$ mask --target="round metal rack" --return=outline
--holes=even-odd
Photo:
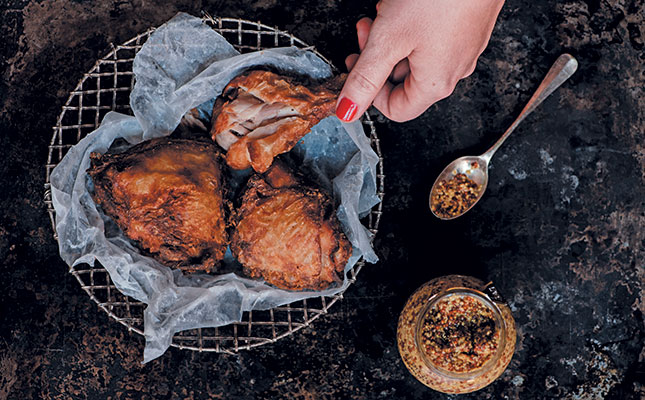
[[[136,54],[154,30],[153,28],[119,45],[115,46],[84,75],[65,103],[53,129],[46,165],[45,201],[56,240],[55,221],[55,211],[52,204],[50,185],[50,173],[71,147],[99,126],[101,120],[110,110],[132,115],[129,105],[129,96],[134,84],[132,65]],[[332,296],[326,296],[299,301],[265,311],[244,312],[241,322],[215,328],[203,328],[180,332],[173,337],[172,346],[187,350],[233,353],[276,341],[308,326],[322,315],[327,313],[330,307],[342,298],[343,292]],[[143,312],[146,304],[124,295],[114,286],[107,271],[96,262],[95,266],[84,264],[70,268],[69,272],[77,279],[81,287],[98,306],[112,318],[136,333],[143,335]],[[331,65],[328,60],[313,48],[289,33],[260,23],[239,19],[212,17],[204,14],[203,21],[225,37],[238,51],[245,53],[273,47],[292,46],[312,51]],[[379,158],[377,169],[377,192],[382,201],[384,193],[384,178],[381,151],[374,124],[366,112],[362,119],[364,127]],[[378,203],[363,220],[373,235],[377,233],[382,211],[382,203]],[[364,263],[362,259],[347,273],[350,284],[354,282]]]

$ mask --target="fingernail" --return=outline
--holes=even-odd
[[[356,113],[357,109],[357,104],[345,97],[346,98],[342,98],[336,110],[336,114],[339,119],[343,121],[348,122],[352,120]]]

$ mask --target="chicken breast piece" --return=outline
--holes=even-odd
[[[279,288],[291,290],[320,290],[341,282],[342,273],[351,253],[352,247],[342,231],[332,203],[327,195],[320,190],[305,186],[280,164],[275,163],[264,176],[256,175],[249,179],[246,191],[242,194],[242,202],[235,215],[235,228],[231,242],[231,251],[243,266],[245,274],[253,278],[262,278],[267,282]]]
[[[161,263],[189,272],[200,271],[213,272],[223,258],[228,242],[224,209],[221,166],[217,156],[218,150],[215,144],[190,140],[161,138],[141,143],[120,154],[91,154],[92,165],[88,172],[94,183],[93,198],[124,232],[126,236],[135,241]]]
[[[235,169],[245,169],[251,167],[257,172],[266,172],[276,155],[290,151],[303,136],[307,134],[315,124],[334,113],[337,97],[345,78],[344,74],[310,88],[296,82],[290,78],[266,71],[254,70],[234,78],[225,88],[222,95],[215,103],[213,110],[212,138],[227,151],[226,158],[228,165]]]

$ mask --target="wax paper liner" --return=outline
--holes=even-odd
[[[174,334],[179,331],[205,327],[221,326],[241,320],[243,311],[267,309],[311,297],[328,296],[345,289],[348,285],[347,272],[362,256],[368,262],[376,262],[377,258],[370,244],[370,233],[359,221],[379,200],[376,191],[376,165],[378,160],[359,122],[345,126],[334,116],[320,122],[291,152],[302,168],[333,192],[338,205],[337,213],[344,231],[354,247],[352,256],[347,265],[342,285],[324,291],[289,291],[277,289],[261,281],[246,279],[231,273],[217,276],[203,274],[185,275],[141,254],[110,219],[97,209],[91,197],[92,183],[86,172],[90,165],[89,155],[93,152],[105,153],[118,138],[128,146],[173,132],[186,112],[196,107],[206,114],[210,113],[209,106],[233,77],[254,66],[269,66],[286,73],[305,75],[317,80],[331,76],[330,67],[313,53],[295,48],[279,48],[240,55],[226,40],[198,18],[180,13],[153,33],[136,56],[133,66],[137,81],[129,99],[135,116],[109,112],[98,128],[72,147],[51,175],[52,200],[56,213],[56,228],[61,256],[69,266],[98,261],[108,272],[115,286],[123,293],[147,304],[144,314],[144,332],[146,340],[144,363],[163,354],[170,345]]]

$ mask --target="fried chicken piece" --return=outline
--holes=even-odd
[[[245,274],[253,278],[263,278],[267,282],[279,288],[291,290],[322,290],[335,283],[340,283],[343,270],[351,254],[352,247],[342,231],[332,203],[327,195],[320,190],[305,186],[279,163],[274,163],[264,176],[256,175],[250,178],[246,190],[242,196],[242,203],[235,216],[236,228],[231,239],[231,250],[238,260],[243,265]]]
[[[224,211],[221,164],[217,157],[218,149],[213,143],[189,140],[161,138],[141,143],[120,154],[91,154],[91,168],[87,170],[95,186],[93,198],[124,232],[126,236],[135,241],[156,259],[166,265],[179,268],[187,272],[203,271],[208,272],[215,270],[225,253],[228,241]]]
[[[245,169],[251,167],[257,172],[266,172],[276,155],[290,151],[303,136],[307,134],[315,124],[334,113],[337,96],[345,79],[345,75],[340,75],[310,89],[290,78],[266,71],[254,70],[234,78],[225,88],[222,95],[214,104],[211,137],[227,151],[226,160],[229,166],[235,169]]]

